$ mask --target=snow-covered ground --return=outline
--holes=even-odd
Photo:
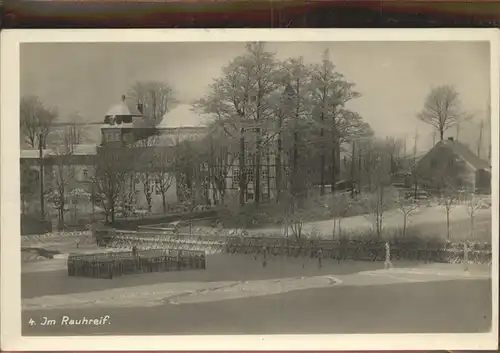
[[[423,206],[412,213],[408,219],[407,227],[426,226],[426,231],[430,230],[446,234],[446,211],[444,207],[439,205],[433,205],[429,206]],[[346,232],[351,231],[361,231],[373,228],[373,215],[359,215],[357,216],[342,218],[341,223],[342,231]],[[468,223],[469,217],[466,205],[457,205],[450,211],[450,229],[456,232],[459,227],[461,232],[468,232]],[[306,232],[316,231],[326,237],[331,236],[333,231],[333,220],[325,220],[305,223],[303,229]],[[401,211],[397,210],[391,210],[383,213],[383,227],[391,229],[403,227],[403,215]],[[491,223],[491,209],[480,209],[476,211],[475,220],[475,228],[482,229],[485,225],[489,227]],[[277,226],[272,228],[253,229],[248,232],[254,234],[278,234],[283,231]],[[467,228],[463,229],[464,223]]]
[[[440,269],[425,266],[417,269],[411,268],[397,268],[386,270],[382,269],[366,271],[350,274],[343,274],[279,278],[245,281],[195,282],[180,282],[160,283],[130,287],[109,289],[91,292],[43,296],[22,300],[22,310],[59,309],[89,308],[104,307],[143,307],[160,306],[170,304],[178,305],[220,301],[264,296],[297,291],[340,286],[367,286],[441,281],[452,280],[485,279],[489,278],[490,274],[487,267],[482,267],[470,272],[464,272],[463,267],[449,265]]]

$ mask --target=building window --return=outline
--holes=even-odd
[[[233,184],[239,184],[240,176],[240,170],[238,169],[234,169],[233,171],[232,180]]]
[[[247,168],[246,175],[248,183],[249,182],[253,182],[254,178],[254,169],[250,167],[251,168]]]

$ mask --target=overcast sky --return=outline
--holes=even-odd
[[[244,52],[244,43],[205,43],[159,43],[23,44],[21,48],[21,95],[36,94],[47,104],[58,107],[62,120],[73,112],[77,112],[87,121],[100,122],[109,108],[138,80],[156,80],[169,82],[177,92],[178,100],[188,103],[204,95],[208,86],[232,58]],[[429,129],[417,121],[415,116],[422,107],[426,96],[432,87],[444,84],[454,85],[460,94],[464,109],[476,115],[477,119],[485,117],[489,99],[489,43],[471,42],[392,42],[282,43],[268,43],[268,49],[276,53],[278,58],[283,59],[294,56],[303,56],[306,62],[318,62],[324,49],[329,49],[331,58],[338,70],[350,81],[356,83],[356,89],[363,95],[349,106],[360,113],[373,128],[378,135],[413,136],[418,128],[422,143],[431,139]],[[474,139],[472,128],[462,128],[460,134],[463,138]]]

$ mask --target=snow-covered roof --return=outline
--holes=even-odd
[[[205,125],[205,118],[200,115],[192,110],[192,106],[188,104],[179,104],[171,110],[164,115],[163,119],[157,126],[158,128],[181,127],[194,127],[202,125]]]
[[[96,155],[97,153],[97,145],[93,144],[79,144],[73,146],[73,155]]]
[[[137,109],[136,104],[127,99],[125,96],[122,96],[121,101],[118,103],[112,106],[105,115],[106,116],[134,116],[141,117],[142,115]]]
[[[132,128],[136,127],[134,125],[134,123],[123,123],[119,124],[115,123],[113,124],[103,124],[101,125],[101,129],[108,129],[112,128],[117,129]]]
[[[20,152],[20,158],[23,159],[36,159],[40,158],[40,154],[39,149],[22,149]],[[42,149],[42,154],[43,158],[47,158],[48,157],[52,154],[52,150],[50,149],[44,149],[43,151]]]
[[[97,153],[97,145],[93,144],[78,144],[73,146],[73,151],[71,154],[75,156],[96,155]],[[22,149],[20,155],[20,159],[36,159],[40,158],[38,149]],[[44,149],[42,153],[44,159],[53,156],[58,156],[58,147],[54,147],[53,149]]]

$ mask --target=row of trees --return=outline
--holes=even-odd
[[[261,176],[266,157],[271,159],[270,164],[274,165],[276,197],[279,203],[285,193],[290,193],[294,199],[299,199],[317,182],[323,195],[327,184],[334,190],[340,168],[340,152],[345,143],[373,135],[371,129],[358,114],[348,109],[348,102],[361,96],[354,89],[354,84],[348,81],[336,69],[329,56],[328,50],[324,52],[319,64],[306,64],[301,57],[281,61],[276,58],[275,54],[267,50],[264,43],[248,43],[244,54],[235,58],[223,68],[221,76],[215,79],[206,95],[194,103],[194,110],[210,118],[213,137],[210,143],[209,163],[215,167],[211,182],[219,192],[222,202],[229,165],[237,158],[237,164],[246,168],[239,168],[240,178],[240,205],[244,205],[247,187],[250,180],[249,174],[253,175],[254,202],[259,205],[263,193]]]

